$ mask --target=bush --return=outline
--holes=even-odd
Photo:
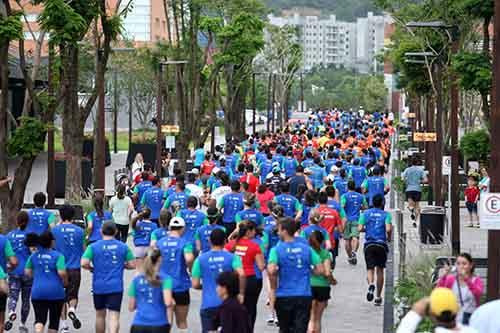
[[[465,158],[469,160],[476,160],[482,162],[486,161],[488,159],[490,152],[490,139],[489,135],[486,130],[480,129],[475,131],[465,134],[460,141],[460,149]]]

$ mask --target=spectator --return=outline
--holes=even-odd
[[[126,187],[121,184],[117,186],[117,191],[116,195],[112,197],[109,203],[109,208],[112,213],[112,217],[118,229],[117,239],[118,239],[125,243],[127,239],[129,230],[130,217],[134,211],[134,207],[131,198],[125,195]]]
[[[466,201],[466,205],[469,215],[469,227],[474,227],[474,217],[477,222],[477,227],[480,227],[480,224],[478,214],[478,202],[480,194],[480,190],[477,185],[477,181],[476,176],[472,175],[468,176],[467,187],[464,191]]]
[[[479,188],[481,191],[481,193],[489,193],[490,189],[490,178],[486,169],[485,167],[481,168],[481,175],[482,177],[478,184]]]

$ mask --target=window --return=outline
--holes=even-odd
[[[30,14],[25,14],[27,22],[36,22],[38,20],[38,16],[40,16],[36,13],[28,13]]]
[[[138,41],[147,41],[151,40],[151,5],[150,0],[135,0],[131,12],[124,18],[123,23],[124,31],[123,35],[128,38]],[[157,17],[157,21],[159,25],[159,20]],[[126,6],[123,3],[122,6]]]

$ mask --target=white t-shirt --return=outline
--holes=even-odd
[[[211,193],[211,197],[216,200],[217,205],[223,196],[232,192],[231,187],[229,186],[221,186],[216,189]]]
[[[460,309],[457,315],[457,323],[462,323],[464,313],[471,313],[471,314],[475,311],[476,307],[476,301],[474,296],[467,285],[465,284],[460,285],[460,290],[463,304],[461,304],[459,293],[458,284],[456,280],[452,287],[453,292],[456,296],[460,306]]]
[[[112,211],[113,220],[117,224],[123,225],[127,225],[130,223],[129,214],[129,207],[132,206],[132,201],[127,195],[123,199],[119,199],[116,195],[110,199],[109,206]]]
[[[411,333],[416,332],[417,328],[419,324],[423,318],[417,313],[412,310],[411,309],[404,317],[401,321],[395,333]],[[474,328],[463,326],[457,323],[458,330],[451,330],[446,328],[440,327],[435,327],[434,333],[479,333]]]

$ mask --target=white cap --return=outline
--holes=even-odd
[[[169,227],[185,227],[186,224],[184,219],[181,217],[175,217],[170,220]]]
[[[216,167],[215,166],[212,170],[212,172],[215,176],[220,170],[220,168]]]
[[[191,171],[192,174],[197,175],[199,174],[199,169],[197,168],[193,168]]]
[[[331,168],[330,172],[333,173],[335,173],[339,171],[339,168],[337,166],[333,165]]]

